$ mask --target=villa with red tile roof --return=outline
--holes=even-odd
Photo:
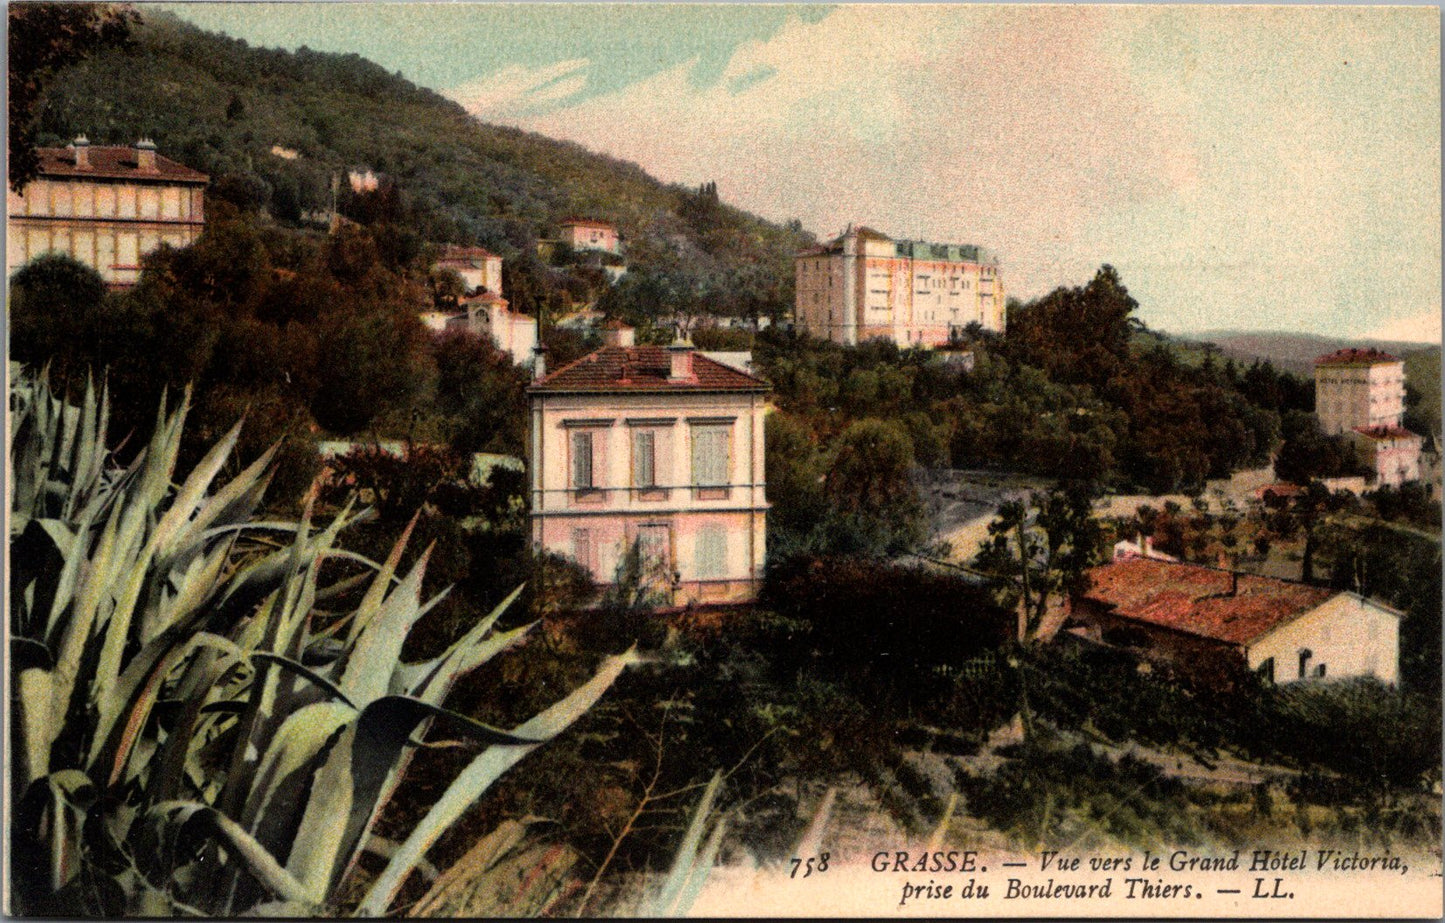
[[[1400,612],[1358,594],[1179,562],[1137,557],[1116,561],[1089,571],[1090,588],[1069,601],[1069,623],[1090,640],[1136,649],[1143,657],[1194,677],[1218,680],[1239,669],[1249,669],[1276,683],[1323,678],[1373,677],[1393,685],[1398,679]]]
[[[1322,431],[1328,435],[1345,434],[1372,466],[1375,484],[1395,486],[1420,477],[1421,437],[1402,426],[1405,391],[1404,361],[1374,348],[1346,348],[1315,359],[1316,412]]]
[[[7,272],[11,273],[32,259],[46,253],[63,253],[95,269],[110,288],[133,285],[138,279],[140,258],[165,244],[175,247],[189,246],[204,231],[204,194],[208,176],[158,154],[154,143],[146,139],[129,146],[94,146],[82,135],[65,148],[38,148],[39,174],[19,193],[8,191]]]
[[[604,347],[548,374],[539,355],[530,389],[529,475],[531,494],[531,535],[535,547],[573,558],[602,586],[613,583],[624,554],[636,545],[651,589],[667,604],[741,602],[755,597],[766,553],[766,498],[764,468],[764,423],[770,386],[761,379],[698,354],[688,342],[667,347],[634,345],[631,328],[614,324],[604,328]]]

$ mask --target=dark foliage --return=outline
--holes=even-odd
[[[808,672],[845,685],[880,712],[937,712],[937,706],[951,695],[952,677],[964,661],[997,648],[1009,635],[1015,617],[994,605],[987,591],[961,577],[922,567],[904,567],[861,558],[796,559],[771,570],[762,601],[802,627],[793,644],[773,654],[777,668],[783,675]]]

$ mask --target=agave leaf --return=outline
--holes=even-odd
[[[390,678],[397,663],[408,632],[421,613],[420,594],[426,567],[431,551],[430,546],[420,557],[400,585],[387,596],[377,609],[373,617],[352,634],[353,642],[341,676],[340,686],[352,700],[363,706],[386,694]],[[359,609],[353,629],[362,617]]]
[[[51,750],[59,731],[60,726],[51,720],[50,703],[54,700],[56,675],[53,670],[37,667],[21,670],[16,674],[17,698],[10,718],[17,723],[21,739],[18,751],[22,761],[19,784],[20,790],[48,773]]]
[[[169,828],[189,827],[220,842],[228,851],[239,858],[250,873],[273,893],[285,901],[305,904],[309,904],[304,887],[281,866],[269,852],[236,822],[211,806],[191,801],[171,801],[155,805],[147,814],[147,821],[156,827]]]
[[[161,684],[174,667],[198,648],[207,646],[237,658],[241,654],[234,644],[225,638],[202,632],[170,646],[147,675],[144,683],[129,697],[123,712],[126,716],[126,722],[113,724],[104,740],[104,745],[94,749],[90,764],[108,780],[107,785],[113,785],[119,781],[128,759],[158,697]]]
[[[242,822],[260,841],[271,842],[281,838],[290,843],[290,830],[275,830],[268,822],[267,812],[282,785],[295,784],[294,775],[312,765],[343,728],[354,722],[357,716],[357,710],[343,702],[320,702],[305,706],[288,716],[269,743],[258,768],[250,795],[247,800],[247,812]]]
[[[394,896],[431,844],[504,773],[541,744],[531,744],[526,746],[496,746],[488,748],[468,765],[414,828],[370,888],[357,909],[357,916],[383,916]],[[591,708],[627,666],[638,661],[634,648],[625,653],[605,659],[592,679],[555,704],[513,730],[513,734],[545,741],[562,732]]]
[[[721,773],[715,773],[693,813],[687,832],[661,889],[649,908],[650,912],[644,911],[640,915],[669,917],[679,915],[678,905],[691,877],[696,873],[699,858],[698,853],[712,804],[721,786],[722,778]]]
[[[414,514],[395,543],[388,557],[358,607],[356,615],[352,622],[348,639],[349,645],[355,642],[361,631],[365,629],[380,606],[391,584],[402,555],[420,515],[419,511]]]
[[[714,826],[702,851],[694,863],[686,883],[680,892],[674,905],[668,915],[678,918],[690,915],[691,910],[712,872],[728,825],[726,817],[719,819]]]
[[[306,679],[314,685],[322,689],[335,699],[355,711],[356,706],[335,683],[303,664],[288,657],[263,651],[256,651],[251,655],[253,659],[276,664],[282,668]]]
[[[61,631],[66,622],[61,618],[75,598],[76,591],[81,579],[82,568],[86,561],[86,546],[89,540],[94,510],[86,508],[67,547],[61,547],[60,540],[51,532],[63,557],[61,570],[55,581],[55,593],[46,622],[45,638],[47,644],[58,650],[62,646]]]
[[[486,745],[535,746],[540,739],[494,728],[456,712],[403,696],[384,696],[363,707],[355,723],[340,740],[315,784],[323,790],[320,801],[314,797],[301,824],[288,868],[310,887],[314,898],[330,893],[358,854],[381,806],[381,798],[405,749],[412,744],[412,733],[421,722],[434,716],[446,719],[454,729]]]
[[[183,525],[190,520],[204,499],[207,490],[228,459],[239,437],[244,421],[237,422],[220,441],[214,444],[192,471],[172,500],[170,506],[156,527],[152,539],[157,548],[158,556],[165,557],[172,551]]]
[[[484,618],[439,656],[419,664],[402,664],[398,669],[398,679],[401,688],[405,693],[433,704],[442,704],[456,679],[485,662],[520,639],[534,626],[535,622],[490,639],[486,637],[502,614],[514,603],[524,588],[525,583],[512,592]]]

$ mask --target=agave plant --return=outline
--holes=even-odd
[[[410,527],[382,563],[340,549],[337,535],[362,517],[348,506],[323,527],[313,523],[311,506],[296,524],[253,520],[269,479],[272,449],[225,483],[216,483],[240,435],[239,422],[177,486],[173,478],[190,393],[168,414],[164,399],[151,442],[120,470],[106,447],[107,395],[87,385],[80,408],[65,405],[41,376],[22,375],[12,391],[11,518],[12,791],[21,795],[11,815],[11,909],[20,913],[270,915],[300,916],[343,912],[339,895],[360,893],[360,912],[382,915],[429,845],[511,766],[583,715],[633,659],[631,652],[604,660],[591,680],[516,729],[493,728],[442,705],[457,678],[522,640],[530,628],[495,629],[516,592],[435,659],[403,663],[401,650],[412,625],[443,597],[422,599],[427,553],[398,577]],[[398,848],[375,881],[353,881],[376,819],[399,783],[421,732],[439,720],[481,750]]]

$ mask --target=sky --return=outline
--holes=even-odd
[[[1301,331],[1337,336],[1439,341],[1441,300],[1440,17],[1436,7],[1300,7],[941,5],[207,4],[168,6],[194,23],[267,46],[355,52],[461,103],[481,120],[525,128],[636,162],[661,180],[692,185],[714,180],[723,199],[771,220],[797,219],[822,238],[861,222],[893,236],[982,245],[1000,254],[1009,293],[1026,298],[1087,281],[1102,262],[1116,266],[1150,327],[1181,333],[1228,329]]]

